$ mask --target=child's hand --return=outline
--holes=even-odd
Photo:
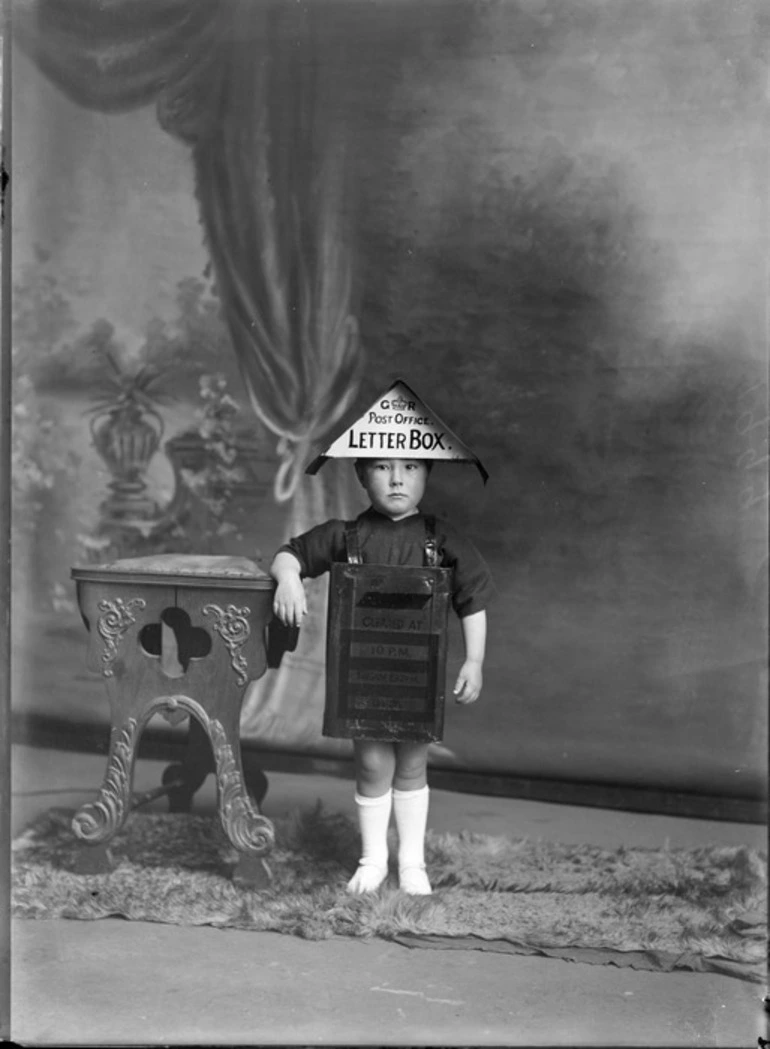
[[[466,660],[460,670],[454,689],[455,701],[461,704],[469,704],[475,702],[479,697],[482,686],[482,664],[473,660]]]
[[[306,596],[303,584],[298,574],[289,574],[278,583],[274,597],[273,610],[278,619],[285,625],[300,627],[302,619],[307,612]]]

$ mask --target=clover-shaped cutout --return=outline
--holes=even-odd
[[[142,649],[147,655],[161,658],[161,671],[168,677],[173,678],[182,677],[187,671],[191,659],[203,659],[211,652],[212,642],[210,634],[203,627],[193,627],[189,616],[184,610],[176,608],[167,608],[161,613],[160,622],[146,624],[139,633],[139,642]]]

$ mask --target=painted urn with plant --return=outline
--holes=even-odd
[[[163,438],[164,422],[157,407],[169,398],[161,388],[164,373],[145,364],[125,365],[110,351],[104,353],[105,373],[98,382],[93,403],[87,412],[94,446],[111,473],[110,493],[100,508],[106,521],[124,521],[149,520],[155,516],[158,508],[147,495],[146,472]]]

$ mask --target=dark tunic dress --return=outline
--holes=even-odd
[[[436,519],[435,533],[439,557],[438,566],[453,569],[452,604],[458,616],[463,618],[485,609],[494,595],[494,587],[488,567],[472,543],[458,534],[447,521]],[[398,521],[394,521],[370,507],[357,518],[359,547],[363,563],[418,566],[423,565],[426,533],[425,514],[417,513]],[[302,535],[291,539],[280,549],[294,555],[299,563],[302,577],[314,578],[329,570],[332,563],[346,561],[345,521],[333,519],[315,527]]]

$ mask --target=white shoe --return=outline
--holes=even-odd
[[[388,872],[387,867],[382,867],[370,862],[361,861],[357,870],[347,885],[347,891],[354,894],[362,894],[376,891],[386,879]]]
[[[409,895],[428,895],[432,894],[431,886],[424,866],[413,866],[400,868],[399,873],[399,880],[400,888]]]

